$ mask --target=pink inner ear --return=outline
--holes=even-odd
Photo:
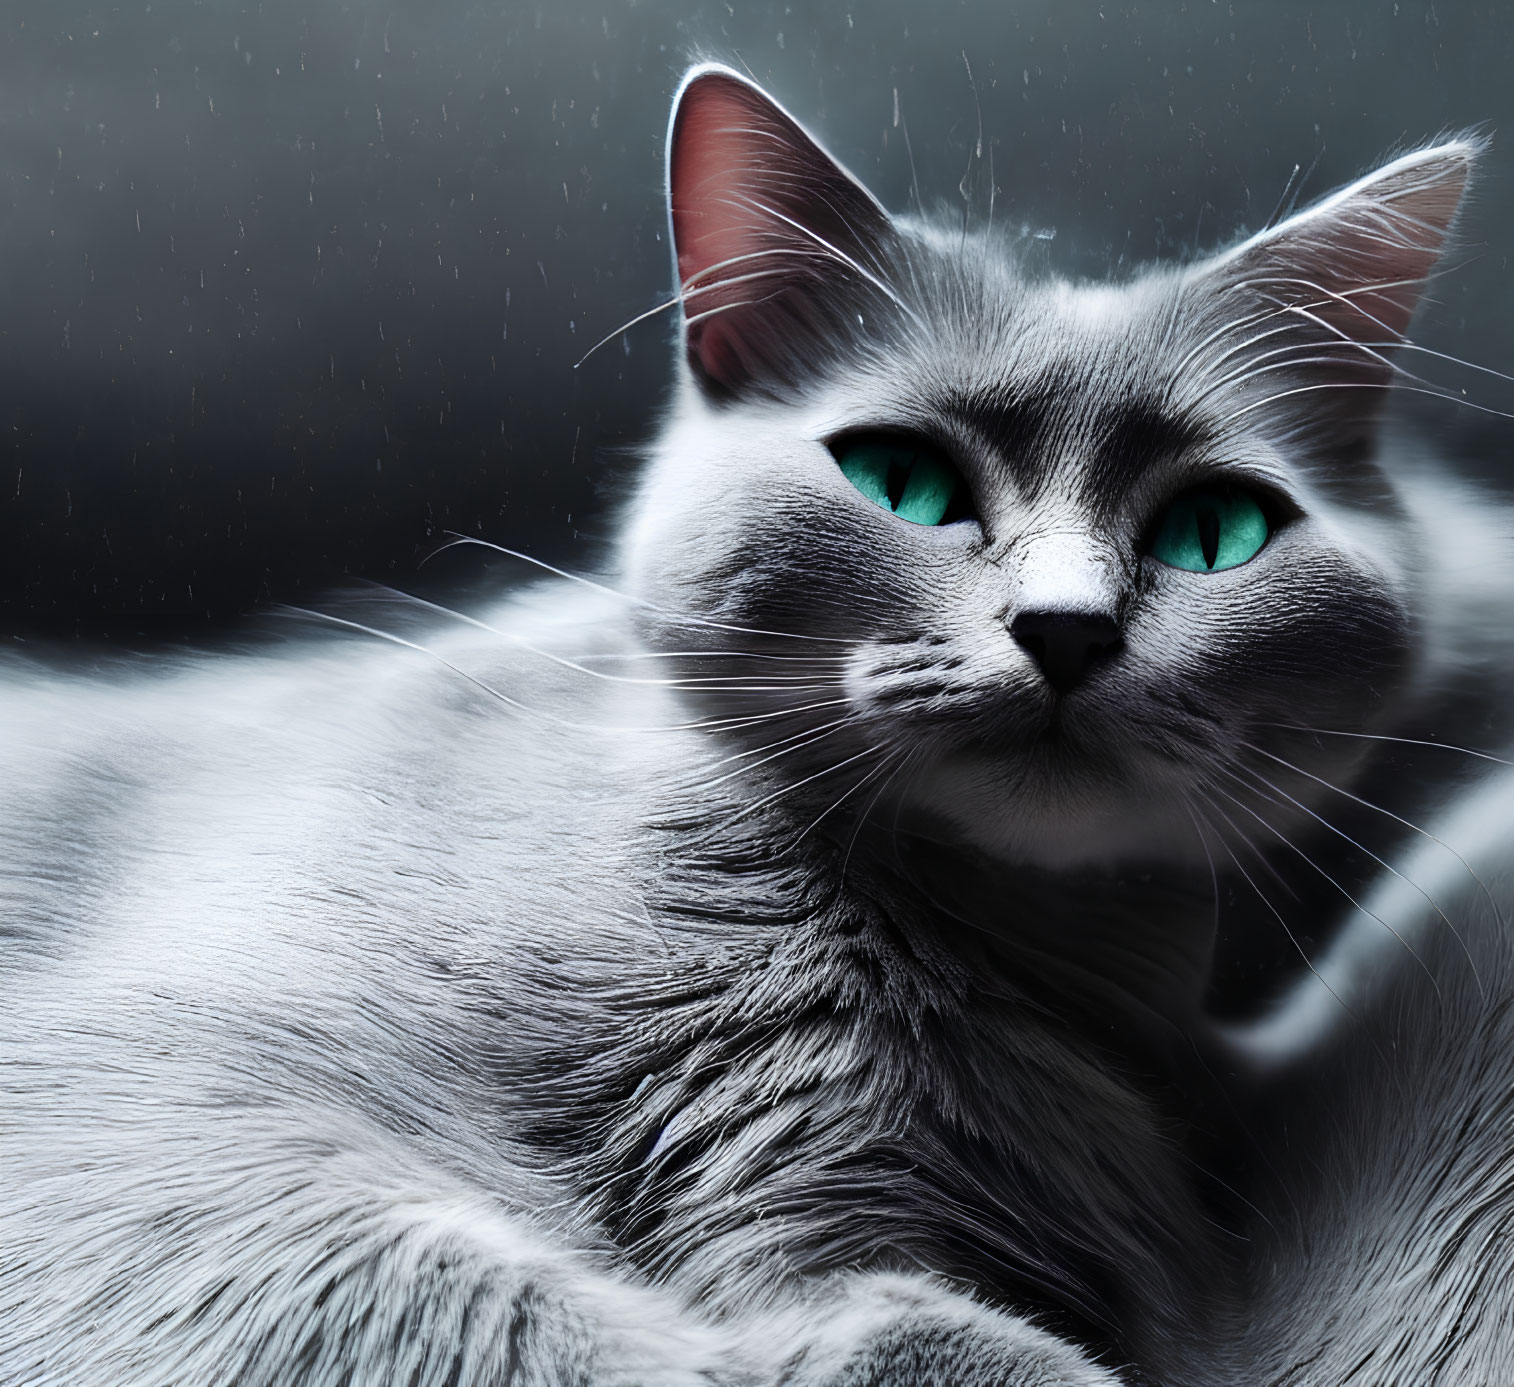
[[[670,176],[672,222],[680,281],[685,285],[710,268],[760,248],[759,219],[743,200],[747,186],[762,179],[763,171],[755,152],[774,135],[759,128],[763,113],[754,109],[749,92],[731,80],[713,76],[697,80],[685,93],[674,132]],[[730,266],[730,275],[741,274],[741,266]]]
[[[680,94],[670,135],[669,168],[670,217],[691,362],[705,383],[732,390],[761,379],[769,382],[791,375],[803,349],[826,350],[836,342],[839,324],[857,315],[842,313],[838,305],[868,285],[881,286],[873,272],[894,232],[885,213],[861,186],[762,91],[730,71],[712,67],[696,71]]]
[[[1241,248],[1238,267],[1260,271],[1256,281],[1350,340],[1381,343],[1405,335],[1426,280],[1440,256],[1467,182],[1474,150],[1469,144],[1454,144],[1403,158]]]
[[[808,249],[795,221],[809,167],[824,157],[806,135],[763,95],[730,74],[714,71],[701,74],[685,88],[674,120],[669,171],[671,220],[691,358],[705,377],[731,387],[747,374],[762,335],[756,323],[739,321],[745,308],[775,296],[800,273],[797,261]]]
[[[1465,184],[1466,170],[1463,165],[1456,176],[1405,193],[1372,200],[1359,208],[1335,246],[1346,271],[1342,276],[1353,291],[1344,295],[1351,306],[1334,302],[1325,318],[1340,329],[1357,338],[1376,327],[1373,318],[1395,336],[1405,335],[1427,279],[1439,258]]]

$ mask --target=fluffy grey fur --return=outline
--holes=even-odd
[[[329,1384],[1079,1387],[1120,1383],[1498,1383],[1514,1379],[1509,1297],[1514,965],[1504,927],[1514,783],[1503,777],[1455,794],[1344,911],[1318,973],[1247,1025],[1210,1020],[1204,998],[1222,888],[1231,884],[1312,931],[1267,875],[1292,853],[1340,874],[1332,816],[1376,749],[1507,682],[1508,519],[1379,418],[1410,314],[1451,225],[1477,147],[1465,140],[1414,153],[1210,261],[1098,287],[1027,277],[999,239],[890,217],[768,97],[725,68],[691,72],[675,108],[668,173],[687,366],[633,503],[609,586],[547,581],[479,621],[390,611],[355,624],[390,636],[68,675],[11,660],[0,749],[0,1382],[34,1384]],[[975,502],[961,524],[913,526],[861,496],[827,448],[862,429],[924,436],[951,454]],[[1170,569],[1148,554],[1153,517],[1185,487],[1228,481],[1266,492],[1275,528],[1251,562],[1213,574]],[[1119,632],[1060,694],[1015,621],[1025,613]]]

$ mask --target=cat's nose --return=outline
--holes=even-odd
[[[1037,662],[1046,681],[1059,694],[1064,694],[1081,682],[1095,664],[1115,653],[1122,644],[1120,629],[1115,620],[1105,614],[1059,610],[1034,610],[1017,613],[1009,624],[1012,636]]]

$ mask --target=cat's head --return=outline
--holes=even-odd
[[[702,65],[687,76],[676,101],[667,151],[671,232],[682,301],[683,378],[627,526],[627,570],[648,607],[647,635],[665,649],[735,652],[683,662],[707,712],[780,775],[861,808],[877,795],[1007,858],[1049,864],[1197,856],[1197,822],[1287,816],[1348,775],[1362,743],[1295,730],[1360,731],[1389,717],[1415,678],[1421,643],[1414,532],[1374,446],[1395,352],[1450,228],[1477,150],[1470,139],[1416,151],[1215,257],[1108,285],[1026,275],[1005,237],[890,215],[762,90],[728,69]]]

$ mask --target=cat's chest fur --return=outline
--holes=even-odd
[[[1035,1306],[1078,1337],[1126,1353],[1134,1347],[1118,1326],[1146,1325],[1141,1357],[1157,1363],[1205,1319],[1224,1275],[1197,1170],[1178,1130],[1194,1117],[1164,1044],[1141,1031],[1142,1004],[1101,999],[1079,1020],[1032,984],[1033,965],[1009,940],[1035,899],[1006,897],[975,920],[890,864],[875,842],[814,834],[794,842],[806,819],[751,809],[762,787],[679,798],[677,776],[640,800],[642,854],[627,867],[626,901],[602,947],[621,961],[557,1033],[543,1034],[506,1085],[525,1100],[525,1129],[553,1161],[564,1160],[603,1228],[641,1265],[719,1307],[761,1302],[815,1276],[859,1266],[926,1267],[1009,1303]],[[719,825],[718,848],[701,830]]]

